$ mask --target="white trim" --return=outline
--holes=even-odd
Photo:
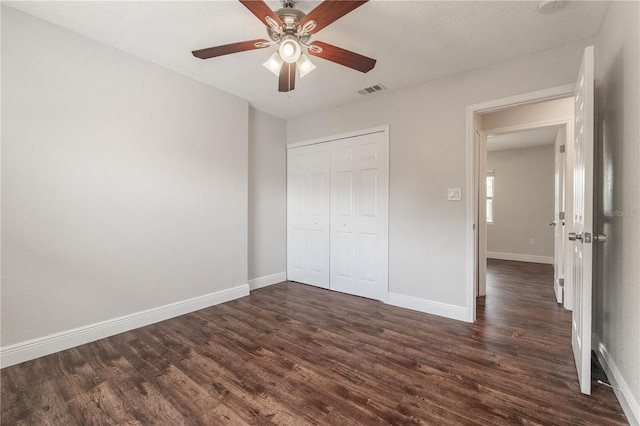
[[[466,205],[467,209],[466,216],[466,258],[467,272],[466,299],[467,303],[466,310],[465,321],[474,323],[476,320],[476,306],[478,255],[476,250],[478,239],[478,229],[480,224],[476,223],[476,219],[478,216],[478,189],[476,186],[476,171],[475,133],[476,129],[475,120],[475,113],[481,108],[471,105],[466,107],[466,128],[467,132],[466,141]]]
[[[282,282],[287,280],[286,272],[277,273],[249,280],[248,284],[251,291],[268,286]]]
[[[516,106],[544,100],[551,100],[566,97],[575,93],[575,83],[571,83],[565,85],[536,91],[484,102],[476,104],[470,105],[466,108],[472,108],[476,111],[482,111],[483,113],[494,112],[499,110]]]
[[[523,130],[536,129],[547,127],[553,127],[558,126],[558,127],[571,125],[573,122],[573,118],[564,118],[560,119],[554,119],[550,120],[534,121],[516,125],[497,128],[487,129],[483,130],[486,134],[492,136],[515,132]]]
[[[596,353],[598,359],[602,367],[627,418],[631,425],[640,425],[640,406],[634,397],[606,347],[599,339],[595,332],[592,339],[593,341],[593,347],[597,348]]]
[[[535,263],[548,264],[553,265],[553,257],[547,256],[530,255],[526,254],[509,253],[491,252],[487,251],[487,258],[503,260]]]
[[[466,297],[467,303],[465,320],[469,322],[475,322],[476,312],[477,262],[475,248],[478,242],[476,221],[477,213],[477,195],[476,176],[475,155],[475,113],[493,111],[514,106],[538,101],[555,99],[573,95],[575,91],[575,83],[565,85],[475,104],[467,105],[466,110],[466,202],[467,206],[466,219],[466,258],[467,274]]]
[[[141,327],[239,298],[249,295],[249,287],[246,283],[238,286],[174,303],[88,325],[38,338],[0,348],[0,366],[3,368],[57,352]]]
[[[467,309],[464,307],[437,302],[433,301],[395,293],[388,293],[386,303],[391,305],[414,310],[426,313],[440,316],[455,320],[466,321],[467,317]]]
[[[315,139],[305,141],[289,144],[287,145],[287,149],[310,145],[328,142],[361,136],[374,133],[378,133],[385,132],[389,135],[389,125],[384,125],[376,127],[349,132],[341,134],[323,137]]]

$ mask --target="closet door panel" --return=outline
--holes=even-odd
[[[330,249],[331,259],[330,265],[331,271],[330,289],[353,294],[355,290],[354,285],[356,267],[355,250],[357,245],[355,229],[355,191],[357,184],[354,178],[353,164],[355,147],[351,144],[350,140],[332,141],[331,162],[331,220]]]
[[[305,240],[305,233],[303,229],[290,229],[288,237],[288,246],[301,247],[304,249],[288,252],[288,279],[293,280],[297,280],[296,277],[300,278],[304,275],[305,263],[305,252],[304,248]]]
[[[388,172],[386,140],[383,133],[375,133],[332,142],[331,172],[332,176],[331,194],[332,198],[331,215],[331,289],[374,299],[383,300],[387,290],[388,281],[387,264],[387,180]]]
[[[362,283],[368,286],[374,286],[378,284],[378,235],[376,234],[361,233],[360,236],[358,257],[359,271],[359,278]]]
[[[329,194],[330,189],[329,158],[329,146],[319,144],[296,148],[288,149],[287,194],[287,279],[326,288],[329,288]]]
[[[287,264],[287,277],[291,280],[299,280],[303,278],[305,273],[305,245],[306,223],[307,221],[305,212],[306,178],[305,170],[307,166],[307,155],[303,150],[298,151],[290,151],[287,158],[288,168],[287,193]],[[291,250],[292,246],[298,248],[297,250]]]

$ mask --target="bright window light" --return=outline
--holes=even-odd
[[[493,212],[494,187],[494,170],[488,170],[486,178],[486,223],[490,224],[494,223]]]

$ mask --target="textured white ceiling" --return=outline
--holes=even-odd
[[[124,1],[116,2],[88,1],[2,2],[7,5],[25,12],[246,99],[255,107],[276,116],[288,119],[362,99],[357,90],[379,83],[391,90],[407,87],[459,72],[526,55],[596,35],[605,14],[608,2],[589,1],[579,2],[569,1],[559,12],[543,15],[537,12],[538,1],[370,1],[316,34],[312,39],[334,44],[378,60],[376,67],[366,75],[315,57],[311,59],[318,68],[303,79],[297,79],[295,90],[286,94],[277,92],[277,78],[261,65],[276,47],[203,60],[192,57],[191,50],[258,38],[268,38],[263,25],[237,0],[219,1]],[[299,1],[298,8],[308,13],[319,1]],[[272,10],[280,7],[279,1],[267,1]]]
[[[509,149],[516,149],[533,147],[554,144],[559,126],[544,127],[519,131],[487,136],[487,151],[495,151]]]

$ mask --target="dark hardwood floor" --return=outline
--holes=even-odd
[[[286,282],[255,291],[250,296],[1,370],[1,425],[99,425],[123,424],[184,425],[306,424],[341,425],[426,424],[440,425],[483,424],[608,425],[627,424],[612,390],[594,382],[592,397],[581,395],[573,363],[570,341],[570,315],[554,302],[551,266],[505,261],[489,261],[487,301],[480,299],[477,324],[462,323],[296,283]]]

